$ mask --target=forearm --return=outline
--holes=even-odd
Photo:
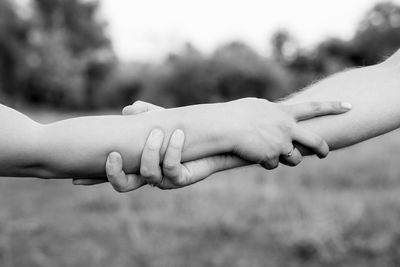
[[[223,116],[216,116],[210,117],[210,114],[220,113],[220,105],[211,104],[186,107],[152,112],[134,116],[97,116],[76,118],[40,126],[39,143],[36,147],[37,151],[35,154],[37,158],[36,162],[29,167],[24,168],[19,174],[23,176],[56,177],[82,177],[103,176],[105,163],[108,154],[113,151],[120,152],[124,160],[125,172],[134,173],[138,172],[143,147],[150,131],[157,126],[165,132],[163,154],[168,143],[169,137],[174,130],[179,128],[183,130],[187,136],[182,157],[183,161],[200,158],[229,151],[231,142],[226,138],[221,138],[227,134],[222,131]],[[8,173],[7,175],[15,175]]]
[[[340,116],[326,116],[300,122],[303,127],[313,131],[325,139],[328,143],[331,149],[336,149],[354,144],[398,128],[400,124],[400,69],[398,63],[398,53],[391,58],[381,64],[368,67],[350,70],[333,76],[322,81],[295,95],[283,102],[288,104],[309,101],[339,100],[351,103],[353,107],[351,111]]]

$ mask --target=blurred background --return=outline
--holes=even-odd
[[[46,0],[0,0],[0,98],[2,103],[13,107],[44,123],[85,114],[119,113],[123,106],[139,99],[167,107],[199,103],[224,101],[250,96],[276,100],[326,76],[348,68],[373,64],[384,59],[400,47],[400,1],[382,2],[371,0],[343,1],[308,1],[206,0],[200,1]],[[254,166],[218,174],[192,187],[174,191],[161,191],[145,188],[123,195],[115,193],[108,185],[89,187],[72,187],[69,181],[49,181],[3,178],[0,183],[0,266],[293,266],[399,266],[400,260],[400,131],[389,134],[333,154],[323,161],[311,158],[295,169],[284,167],[268,172]]]

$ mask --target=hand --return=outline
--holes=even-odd
[[[234,168],[250,164],[249,163],[233,155],[220,155],[201,159],[181,164],[181,155],[185,136],[182,131],[176,130],[170,139],[163,163],[162,170],[159,163],[161,146],[164,138],[162,131],[158,129],[153,129],[147,140],[142,154],[140,171],[141,175],[127,174],[123,171],[122,158],[119,153],[113,152],[109,154],[106,162],[106,171],[108,180],[117,192],[127,192],[138,188],[146,184],[154,184],[163,189],[170,189],[177,188],[189,185],[204,179],[212,174],[224,170]],[[132,105],[126,107],[122,110],[123,115],[135,115],[146,112],[162,109],[161,107],[141,101],[137,101]],[[103,177],[99,179],[73,179],[74,185],[92,185],[107,182]]]
[[[175,146],[175,153],[169,154],[167,152],[164,162],[164,175],[166,172],[167,179],[162,180],[161,170],[158,164],[159,160],[159,152],[149,153],[157,150],[157,144],[146,151],[149,141],[146,144],[143,154],[145,161],[142,156],[141,170],[142,176],[125,175],[122,170],[122,159],[118,153],[111,155],[115,157],[113,165],[108,163],[107,173],[110,181],[118,191],[128,191],[139,187],[146,183],[159,184],[161,180],[160,188],[175,188],[184,186],[196,182],[217,171],[218,171],[245,165],[249,163],[230,155],[212,157],[193,162],[180,165],[180,161],[179,144],[172,145],[172,137],[168,149]],[[285,130],[295,130],[292,136],[304,145],[309,147],[318,153],[320,157],[326,156],[329,151],[329,149],[324,141],[311,133],[303,131],[298,127],[294,127],[296,121],[329,114],[339,114],[348,111],[349,107],[338,102],[309,103],[277,107],[279,105],[265,101],[264,103],[269,105],[262,110],[258,107],[259,111],[269,111],[273,118],[269,123],[262,121],[266,129],[270,128],[275,135],[277,142],[270,142],[277,148],[286,144],[280,140],[288,140],[287,136],[290,131],[282,131]],[[275,157],[269,157],[259,162],[266,168],[270,169],[275,168],[278,164],[279,155],[282,162],[293,167],[301,162],[302,156],[298,150],[292,144],[292,149],[284,155],[277,154]],[[124,113],[136,114],[158,108],[156,106],[142,102],[136,102],[135,104],[124,109]],[[241,107],[245,108],[247,104],[252,104],[248,107],[250,111],[253,105],[257,106],[264,100],[254,99],[243,99],[229,103],[234,105],[238,102],[250,102],[248,103],[241,103]],[[246,151],[246,142],[244,148],[245,157],[254,157],[253,151]],[[161,146],[163,135],[161,132],[158,136],[158,144]],[[236,153],[243,154],[243,146],[241,151],[239,145]],[[198,170],[194,172],[190,169],[196,169],[198,166]],[[281,151],[276,148],[275,153]],[[259,103],[250,103],[257,101]],[[168,158],[167,155],[173,155]]]
[[[158,129],[153,129],[147,140],[142,154],[140,172],[140,176],[134,175],[126,175],[123,170],[123,162],[120,154],[116,152],[110,154],[106,166],[106,170],[109,181],[118,192],[127,192],[148,184],[159,187],[161,189],[175,189],[190,185],[204,179],[212,174],[224,170],[234,168],[250,164],[249,163],[233,155],[220,155],[184,163],[181,163],[181,157],[185,136],[181,130],[175,130],[171,137],[161,167],[159,163],[161,147],[164,137],[162,131]]]
[[[107,175],[110,181],[118,191],[125,192],[139,187],[146,184],[151,184],[163,189],[175,189],[190,185],[203,179],[216,172],[228,169],[251,164],[251,163],[232,155],[219,155],[181,164],[181,156],[184,145],[185,137],[184,132],[178,129],[173,132],[169,141],[161,168],[159,163],[162,145],[164,140],[164,133],[159,129],[153,129],[147,140],[142,154],[140,171],[141,177],[136,177],[141,182],[131,180],[135,186],[129,186],[129,183],[123,182],[128,180],[127,175],[123,172],[122,159],[118,153],[112,153],[109,157],[115,157],[114,164],[107,164]],[[278,126],[282,127],[288,124],[294,123],[297,127],[296,120],[302,120],[314,117],[319,115],[334,114],[339,114],[348,110],[348,106],[344,106],[339,102],[327,102],[323,103],[311,103],[287,106],[282,105],[281,109],[275,110],[277,105],[268,108],[269,113],[283,122],[277,125],[265,123],[267,128],[273,130]],[[293,128],[299,133],[294,133],[293,136],[299,136],[297,140],[306,140],[301,143],[311,148],[322,157],[326,156],[329,151],[329,149],[324,141],[311,133],[302,131],[300,128]],[[142,102],[136,102],[135,104],[124,109],[124,113],[136,114],[154,109],[159,109],[159,107]],[[299,164],[302,160],[302,156],[298,150],[292,145],[292,155],[281,155],[281,161],[285,164],[292,166]],[[287,127],[277,129],[283,131],[275,133],[279,136],[273,136],[277,141],[284,140],[289,131],[284,131],[286,129],[290,130],[292,128]],[[294,118],[289,120],[291,113]],[[260,143],[260,147],[266,144]],[[270,164],[266,167],[270,168]],[[250,151],[249,154],[254,153]]]
[[[338,101],[328,102],[312,102],[297,104],[287,105],[272,103],[264,99],[246,98],[226,103],[221,110],[222,116],[226,119],[221,122],[225,125],[227,133],[231,133],[233,137],[232,141],[233,153],[248,161],[260,163],[265,169],[273,169],[278,166],[279,160],[290,165],[296,165],[302,161],[302,155],[296,145],[301,145],[311,150],[321,158],[326,157],[329,152],[329,148],[326,142],[320,137],[309,131],[307,131],[297,124],[296,122],[313,118],[319,116],[338,114],[344,113],[350,110],[350,104],[344,103]]]

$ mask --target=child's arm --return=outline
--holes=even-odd
[[[112,151],[119,151],[129,163],[125,165],[128,172],[137,172],[139,166],[141,153],[148,134],[153,127],[160,127],[168,135],[176,127],[181,126],[192,132],[199,134],[188,142],[186,157],[191,158],[199,156],[223,152],[229,149],[227,139],[222,139],[222,133],[217,133],[222,127],[213,127],[210,120],[209,127],[205,130],[201,124],[186,119],[185,114],[195,113],[201,121],[201,109],[213,110],[213,106],[197,108],[193,107],[189,112],[172,110],[168,112],[157,114],[149,114],[145,116],[101,116],[83,117],[65,120],[45,125],[40,124],[20,113],[1,104],[0,109],[0,122],[1,126],[0,143],[0,176],[33,176],[46,178],[63,177],[81,177],[104,176],[104,168],[107,155]]]
[[[292,148],[292,141],[296,140],[311,148],[321,156],[325,156],[328,151],[325,143],[312,133],[298,129],[295,120],[307,113],[317,115],[342,113],[347,111],[341,107],[339,102],[321,104],[323,109],[314,110],[310,104],[287,106],[274,104],[264,100],[254,99],[245,99],[228,103],[200,105],[152,112],[133,116],[96,116],[75,118],[45,125],[38,124],[17,111],[0,105],[0,123],[2,131],[0,138],[0,176],[33,176],[46,178],[65,177],[95,177],[104,176],[104,168],[107,156],[112,151],[120,152],[124,160],[125,171],[129,173],[137,173],[139,169],[140,159],[146,139],[153,128],[160,128],[165,135],[161,151],[160,161],[166,150],[169,138],[174,129],[181,129],[187,134],[182,157],[183,162],[228,152],[243,153],[249,161],[268,163]]]

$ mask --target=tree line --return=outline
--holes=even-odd
[[[141,99],[168,107],[208,102],[224,101],[249,96],[261,97],[271,100],[279,99],[325,76],[351,67],[370,65],[380,61],[400,47],[400,6],[390,2],[382,2],[372,7],[358,24],[351,39],[330,38],[309,49],[303,49],[294,35],[286,30],[278,30],[271,38],[270,44],[272,51],[270,56],[262,56],[242,41],[233,41],[216,48],[212,54],[205,54],[189,43],[178,53],[168,55],[165,60],[158,64],[139,64],[119,62],[114,53],[112,43],[106,32],[107,23],[98,16],[99,5],[98,1],[68,0],[32,0],[28,6],[22,9],[10,0],[0,0],[0,95],[2,102],[11,105],[26,103],[31,105],[72,109],[95,109],[124,106],[137,99]]]

